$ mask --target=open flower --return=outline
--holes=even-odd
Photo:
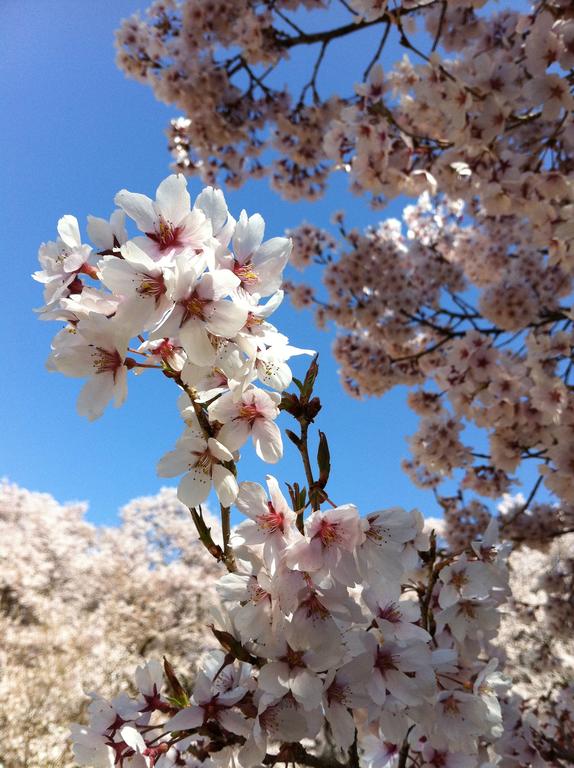
[[[226,507],[232,504],[238,494],[238,486],[233,472],[222,464],[233,461],[233,455],[220,441],[212,437],[206,439],[195,434],[186,432],[178,441],[174,450],[166,454],[158,463],[157,472],[160,477],[173,477],[185,473],[178,486],[178,497],[187,507],[194,507],[205,501],[213,484],[221,504]]]
[[[152,259],[157,260],[166,256],[175,256],[185,250],[202,251],[208,246],[211,238],[211,226],[203,212],[198,208],[192,209],[185,176],[173,174],[163,180],[157,189],[155,202],[143,194],[129,192],[123,188],[115,197],[115,203],[131,218],[135,221],[139,229],[145,233],[145,237],[136,238],[134,242],[146,251]]]
[[[275,463],[282,457],[283,448],[280,430],[274,422],[279,413],[278,407],[281,397],[278,393],[265,391],[250,385],[243,393],[240,400],[236,400],[231,392],[226,393],[212,403],[208,409],[210,420],[222,422],[222,427],[217,438],[233,451],[239,449],[251,435],[258,456],[266,462]]]

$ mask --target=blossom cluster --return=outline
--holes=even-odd
[[[572,762],[571,745],[574,741],[574,694],[571,683],[574,678],[574,619],[572,579],[574,572],[574,532],[565,533],[555,522],[563,510],[547,509],[548,505],[536,504],[534,509],[523,513],[525,498],[519,494],[514,497],[506,495],[499,506],[501,533],[514,542],[514,549],[508,558],[510,595],[502,615],[500,627],[495,642],[497,658],[504,663],[505,672],[512,677],[512,685],[501,699],[504,731],[495,748],[501,766],[510,768],[521,765],[545,766]],[[443,520],[433,520],[432,524],[448,548],[459,549],[491,523],[492,516],[485,505],[475,501],[462,505],[460,498],[440,498],[445,515]],[[549,528],[542,531],[544,521]]]
[[[70,376],[88,377],[78,399],[78,413],[95,420],[111,400],[119,407],[127,397],[127,372],[155,368],[176,381],[182,390],[179,406],[185,429],[174,450],[160,460],[157,473],[165,477],[182,475],[178,497],[191,508],[203,503],[214,486],[222,506],[229,507],[238,493],[235,465],[236,452],[251,438],[260,459],[275,464],[283,454],[282,438],[275,421],[282,392],[291,383],[291,371],[286,362],[292,355],[310,351],[290,347],[288,339],[266,320],[282,301],[281,276],[292,245],[286,237],[277,237],[264,241],[264,220],[257,214],[249,217],[244,210],[237,222],[229,213],[221,190],[206,188],[192,205],[183,175],[171,175],[159,185],[155,200],[123,189],[114,198],[118,207],[109,220],[89,216],[88,233],[95,247],[83,243],[76,218],[67,214],[58,223],[58,240],[41,245],[39,257],[42,268],[33,277],[43,284],[46,304],[39,311],[42,318],[67,322],[54,339],[48,367]],[[125,224],[127,214],[141,233],[129,239]]]
[[[572,269],[572,231],[571,156],[574,141],[571,67],[574,62],[574,25],[565,0],[524,4],[523,12],[499,8],[482,0],[466,0],[462,3],[398,2],[391,7],[385,0],[353,0],[347,3],[348,23],[329,27],[329,11],[336,1],[250,0],[158,0],[149,8],[145,20],[133,15],[117,32],[118,64],[129,75],[149,85],[159,100],[176,105],[185,115],[172,121],[170,143],[178,169],[213,183],[218,176],[229,185],[268,175],[274,188],[287,199],[315,198],[324,191],[330,174],[339,170],[348,174],[353,192],[369,195],[377,205],[401,194],[416,196],[426,189],[470,202],[478,197],[489,215],[514,215],[530,221],[535,244],[545,247],[552,243],[553,259]],[[370,61],[366,52],[365,70],[341,85],[351,93],[320,93],[321,67],[342,38],[360,33],[367,28],[377,33]],[[318,52],[315,62],[308,56],[309,80],[298,92],[283,83],[292,52],[302,47]],[[386,72],[378,61],[392,34],[407,54]],[[419,32],[429,41],[424,50],[414,42]]]
[[[121,524],[111,527],[95,526],[85,520],[86,504],[60,504],[49,494],[32,492],[2,480],[0,484],[0,706],[0,762],[7,768],[73,768],[77,766],[68,738],[70,722],[86,718],[87,691],[99,690],[106,697],[132,690],[132,671],[147,658],[166,656],[184,680],[192,681],[197,673],[197,655],[209,649],[212,636],[207,626],[209,613],[217,598],[214,585],[219,573],[217,564],[189,531],[189,511],[177,500],[174,489],[165,489],[153,497],[135,499],[121,510]],[[204,518],[215,531],[219,523],[205,509]]]
[[[481,759],[478,753],[503,734],[501,712],[496,693],[509,685],[488,653],[500,619],[496,609],[506,596],[505,552],[496,542],[496,523],[460,555],[438,558],[434,543],[424,531],[420,514],[396,508],[360,517],[355,506],[345,505],[311,513],[302,532],[274,477],[268,476],[269,494],[259,484],[247,482],[241,484],[236,507],[249,518],[235,529],[232,539],[236,567],[216,583],[223,608],[213,631],[223,647],[204,656],[195,686],[189,692],[153,661],[137,675],[139,695],[106,701],[95,695],[89,709],[90,725],[73,727],[76,758],[81,766],[195,766],[198,762],[252,768],[267,759],[306,763],[306,754],[296,742],[307,740],[318,749],[327,742],[343,766],[353,756],[365,766],[381,766],[405,753],[412,763],[477,765]]]
[[[420,417],[420,426],[410,441],[412,457],[403,465],[414,481],[424,487],[435,488],[454,475],[463,489],[495,500],[512,487],[521,464],[527,461],[538,467],[539,478],[565,509],[574,501],[571,427],[574,402],[570,378],[574,339],[571,308],[572,278],[531,240],[531,230],[516,216],[498,220],[476,211],[473,223],[467,220],[462,202],[431,198],[425,192],[414,205],[405,207],[402,222],[390,218],[375,229],[346,231],[344,222],[338,221],[345,249],[334,259],[332,238],[307,224],[292,232],[295,264],[302,267],[316,259],[325,265],[323,278],[327,296],[309,285],[286,286],[296,306],[314,306],[319,326],[334,322],[341,331],[333,346],[346,389],[352,396],[381,395],[398,384],[413,387],[406,402]],[[464,433],[468,423],[486,432],[488,449],[476,449]],[[558,514],[552,506],[546,509],[568,531],[570,513]],[[539,526],[549,533],[548,513]]]

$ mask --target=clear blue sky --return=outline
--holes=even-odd
[[[159,376],[130,377],[128,402],[121,410],[109,409],[101,420],[91,424],[77,416],[74,405],[81,382],[46,372],[44,366],[51,340],[60,324],[39,322],[31,310],[42,303],[41,286],[29,278],[36,268],[39,243],[55,238],[57,218],[68,212],[77,216],[84,235],[86,214],[108,217],[112,210],[114,193],[123,187],[151,195],[169,168],[164,129],[176,110],[156,102],[148,88],[126,79],[114,64],[113,33],[120,19],[147,5],[146,0],[99,0],[97,4],[69,0],[3,0],[0,30],[0,101],[2,112],[0,219],[5,311],[8,325],[3,331],[0,414],[0,474],[30,489],[52,493],[59,500],[88,500],[92,521],[113,523],[118,508],[135,496],[154,493],[165,483],[155,476],[155,464],[164,452],[171,449],[182,428],[176,410],[176,386]],[[322,354],[319,393],[325,406],[317,425],[328,433],[334,471],[329,493],[337,503],[355,502],[362,512],[397,504],[438,514],[431,494],[416,489],[400,469],[400,460],[408,454],[405,437],[415,431],[417,419],[404,405],[405,390],[395,390],[381,400],[353,401],[343,393],[330,352],[332,335],[316,331],[309,315],[284,306],[273,320],[295,345],[314,348]],[[270,237],[307,219],[326,226],[331,210],[346,207],[351,221],[360,227],[376,220],[367,206],[347,193],[343,178],[336,181],[323,201],[313,205],[283,203],[260,182],[226,195],[233,213],[261,211]],[[261,480],[269,470],[283,482],[304,479],[297,458],[288,446],[285,460],[275,468],[261,463],[248,446],[240,464],[240,479]],[[343,56],[325,62],[323,87],[327,89],[345,73],[363,71],[363,48],[348,44]],[[199,181],[190,181],[192,196],[201,189]],[[303,372],[304,363],[295,363],[296,375]],[[396,205],[387,215],[399,215]],[[282,426],[293,426],[282,416]]]

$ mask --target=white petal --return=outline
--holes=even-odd
[[[239,712],[228,710],[221,710],[218,716],[218,720],[226,730],[241,736],[247,737],[251,730],[248,720]]]
[[[204,274],[198,287],[198,294],[203,298],[211,300],[218,300],[230,295],[240,284],[240,280],[230,269],[219,269],[214,272]]]
[[[150,274],[158,274],[159,272],[156,262],[151,259],[148,254],[132,241],[129,241],[121,247],[121,253],[123,257],[129,264],[134,266],[139,271],[143,271]]]
[[[203,723],[204,715],[202,707],[193,706],[181,710],[172,718],[164,726],[166,732],[169,732],[181,730],[186,730],[198,727]]]
[[[229,507],[234,502],[239,490],[236,478],[231,471],[219,464],[214,464],[212,471],[213,482],[219,500],[224,507]]]
[[[79,395],[77,403],[77,412],[82,416],[86,416],[91,422],[101,416],[114,393],[114,383],[112,374],[103,373],[92,376],[84,385]]]
[[[232,451],[239,449],[247,441],[250,431],[249,425],[243,420],[239,420],[237,421],[231,421],[223,425],[223,426],[218,434],[218,439],[222,442]]]
[[[172,174],[162,181],[156,191],[156,208],[167,221],[175,225],[179,224],[191,210],[191,202],[185,177],[181,174]]]
[[[108,221],[104,219],[90,215],[87,216],[87,232],[89,237],[96,246],[101,249],[110,249],[113,245],[113,235],[111,227]]]
[[[253,519],[259,515],[268,513],[267,502],[267,496],[264,489],[260,484],[250,481],[241,482],[239,493],[235,504],[241,513]]]
[[[281,459],[283,454],[283,448],[281,434],[280,430],[275,423],[266,419],[257,419],[254,424],[252,431],[253,442],[258,456],[264,461],[271,463],[275,463]]]
[[[233,456],[231,452],[220,442],[214,438],[208,438],[208,446],[211,454],[221,461],[233,461]]]
[[[79,227],[76,217],[70,215],[66,215],[58,220],[57,229],[61,239],[68,247],[73,248],[81,245],[81,241]]]
[[[195,202],[194,207],[201,209],[209,220],[211,220],[214,235],[217,235],[227,221],[228,214],[228,210],[222,190],[206,187],[198,196]]]
[[[204,502],[209,494],[211,487],[211,476],[202,470],[194,467],[190,472],[183,477],[178,487],[177,496],[182,503],[189,507],[194,507]]]
[[[124,210],[130,218],[135,221],[139,229],[143,232],[154,232],[157,216],[152,202],[150,198],[142,194],[129,192],[128,190],[124,189],[117,193],[114,199],[115,204]]]
[[[211,366],[215,360],[215,351],[212,346],[208,336],[205,324],[199,320],[190,320],[180,329],[180,337],[181,343],[191,362],[200,366]]]
[[[335,703],[326,709],[326,716],[331,728],[335,741],[340,748],[347,749],[353,743],[355,734],[355,724],[353,718],[343,705]]]
[[[233,246],[236,257],[242,264],[260,245],[263,238],[265,224],[263,218],[258,214],[248,217],[245,211],[242,211],[238,222],[237,223],[233,240]]]
[[[293,694],[299,703],[307,710],[313,709],[319,705],[322,697],[323,685],[321,679],[307,669],[297,669],[292,674],[290,686]]]
[[[244,325],[247,320],[248,312],[246,308],[228,300],[220,300],[211,304],[206,315],[206,325],[210,332],[224,338],[233,338]]]

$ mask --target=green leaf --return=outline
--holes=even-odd
[[[164,655],[163,660],[164,672],[168,682],[171,694],[170,699],[176,705],[180,707],[188,707],[190,702],[188,694],[177,677],[172,665]]]
[[[317,360],[318,360],[318,353],[311,362],[301,389],[301,401],[307,403],[313,391],[314,384],[319,371]]]
[[[325,433],[319,430],[319,444],[317,454],[317,462],[320,473],[317,483],[321,488],[325,488],[329,479],[331,467],[330,462],[330,453],[327,440]]]

